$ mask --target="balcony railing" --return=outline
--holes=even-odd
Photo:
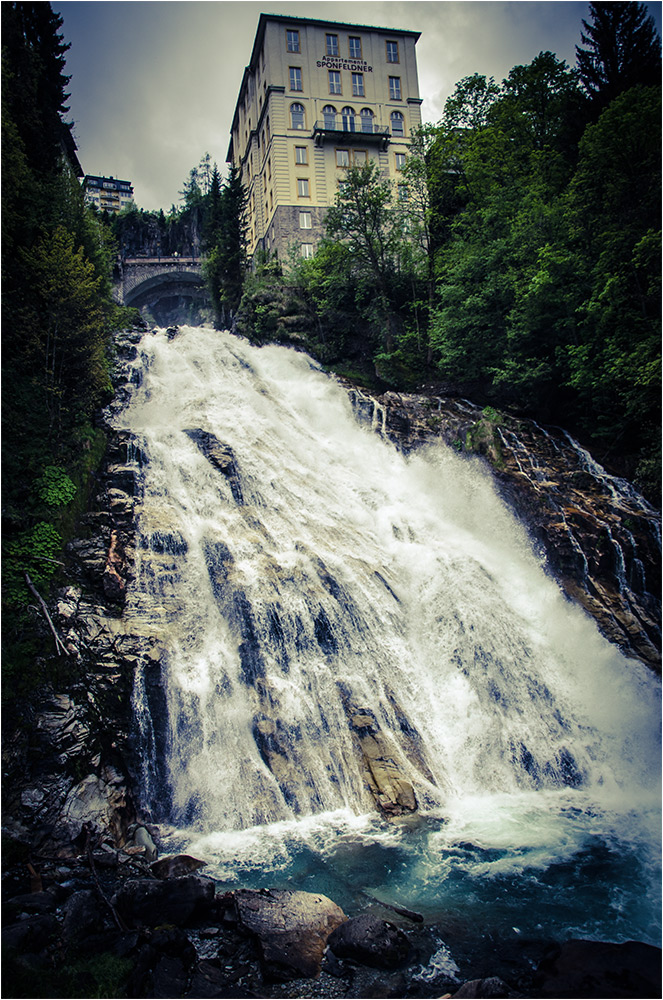
[[[360,116],[351,117],[338,114],[324,117],[314,123],[312,135],[318,145],[322,144],[326,137],[336,142],[353,143],[381,143],[386,146],[390,135],[390,128],[376,124],[371,120],[362,120]]]

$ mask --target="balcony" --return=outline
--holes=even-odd
[[[360,115],[352,116],[337,114],[326,116],[314,123],[312,134],[316,145],[321,146],[327,141],[344,145],[378,145],[385,149],[388,145],[390,134],[390,128],[375,124],[372,119],[362,119]]]

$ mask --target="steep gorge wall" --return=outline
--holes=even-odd
[[[527,528],[548,569],[569,598],[578,602],[596,621],[601,632],[627,656],[637,658],[659,673],[661,668],[661,514],[649,505],[628,482],[608,475],[587,453],[560,428],[545,429],[532,421],[508,416],[489,407],[482,409],[467,400],[390,392],[374,397],[348,386],[357,415],[406,452],[440,440],[462,454],[479,456],[492,475],[501,496]]]

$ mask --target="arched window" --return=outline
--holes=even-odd
[[[391,120],[391,129],[392,135],[405,135],[404,120],[404,115],[399,111],[393,111],[390,116]]]
[[[336,108],[331,105],[327,105],[322,108],[324,128],[333,130],[336,129]]]
[[[346,106],[342,110],[343,131],[355,131],[355,112],[353,108]]]
[[[373,133],[373,112],[368,108],[362,108],[360,112],[361,126],[361,132]]]
[[[294,129],[305,129],[305,110],[303,105],[299,103],[294,103],[290,105],[291,123],[291,127]]]

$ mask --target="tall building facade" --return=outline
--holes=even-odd
[[[414,128],[422,123],[415,50],[419,32],[324,21],[315,19],[261,14],[249,65],[245,69],[234,114],[227,160],[238,170],[247,196],[247,250],[250,257],[258,250],[276,251],[281,259],[293,252],[304,257],[312,256],[323,232],[325,208],[333,204],[346,167],[376,160],[383,175],[397,182]]]
[[[86,204],[94,205],[101,211],[105,210],[116,213],[133,203],[133,187],[129,181],[119,180],[112,177],[85,175],[83,183],[84,195]]]

